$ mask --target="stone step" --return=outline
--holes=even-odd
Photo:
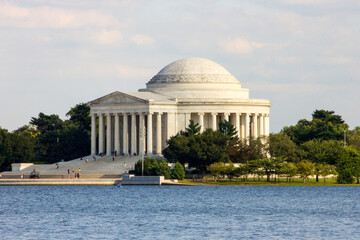
[[[80,177],[80,179],[120,179],[122,175],[120,174],[81,174]],[[40,179],[68,179],[68,175],[62,174],[52,174],[54,175],[46,174],[40,174]],[[2,177],[2,179],[22,179],[21,177],[21,174],[3,174]],[[30,174],[24,174],[24,179],[29,179]],[[71,179],[75,179],[74,174],[71,174]]]

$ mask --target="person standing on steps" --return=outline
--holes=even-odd
[[[81,168],[79,168],[78,178],[79,176],[80,178],[81,172]]]

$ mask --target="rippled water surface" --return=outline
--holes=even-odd
[[[15,186],[11,187],[0,187],[0,239],[191,239],[360,239],[360,187],[287,187],[265,186],[196,186],[192,187],[168,186],[123,186],[119,188],[112,186]]]

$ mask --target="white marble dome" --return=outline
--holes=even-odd
[[[156,75],[148,82],[148,84],[159,83],[239,83],[235,77],[228,72],[225,68],[218,64],[208,59],[200,58],[186,58],[184,59],[178,60],[171,63],[166,66]]]
[[[146,85],[146,89],[140,89],[141,92],[151,92],[175,98],[180,102],[190,102],[194,101],[201,102],[207,102],[236,101],[249,98],[249,90],[242,88],[240,82],[222,66],[210,60],[202,58],[187,58],[175,61],[162,68]]]

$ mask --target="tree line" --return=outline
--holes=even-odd
[[[272,133],[269,137],[243,140],[238,139],[234,126],[227,122],[220,122],[218,130],[207,129],[200,134],[200,126],[191,121],[188,128],[169,139],[167,148],[163,149],[163,155],[171,162],[179,162],[195,168],[203,174],[210,173],[214,175],[216,179],[221,173],[229,178],[241,176],[246,179],[249,174],[254,174],[260,177],[265,175],[270,182],[270,175],[284,176],[290,179],[294,176],[301,176],[304,181],[311,175],[316,175],[316,181],[321,176],[325,179],[329,174],[338,175],[337,183],[352,183],[356,179],[359,184],[360,170],[360,128],[358,127],[351,131],[340,115],[336,115],[334,111],[320,110],[314,110],[311,120],[301,119],[293,126],[284,127],[279,133]],[[234,168],[232,163],[239,163],[240,167]]]
[[[81,103],[70,109],[66,116],[70,119],[63,120],[56,114],[47,115],[41,112],[37,117],[32,117],[28,125],[26,125],[12,132],[10,132],[0,127],[0,171],[6,171],[11,170],[11,163],[18,163],[30,162],[39,163],[54,163],[62,160],[69,160],[90,154],[90,126],[91,122],[90,113],[90,108],[87,104]]]

